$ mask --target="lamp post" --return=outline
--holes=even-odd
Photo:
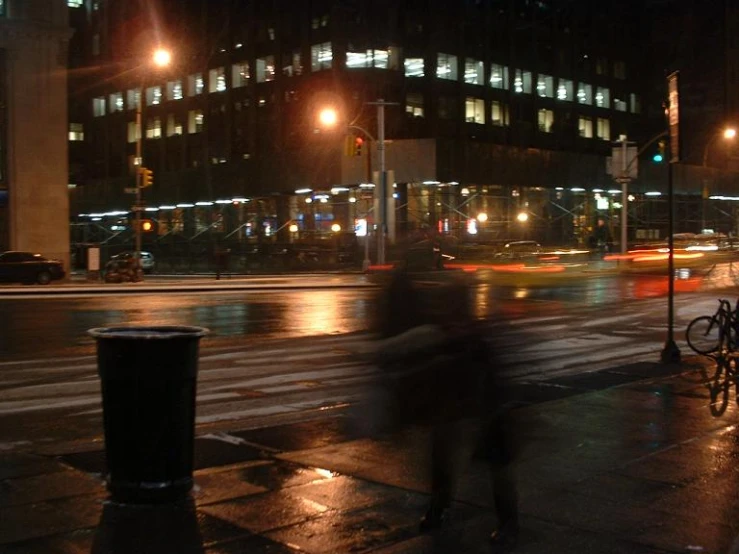
[[[377,106],[377,139],[364,128],[354,124],[349,124],[345,128],[359,130],[370,140],[376,144],[379,164],[379,183],[375,184],[376,197],[379,201],[376,217],[377,224],[377,263],[381,265],[385,263],[385,242],[387,234],[387,174],[385,166],[385,125],[384,110],[386,106],[400,105],[395,102],[387,102],[382,99],[373,102],[369,102],[365,104]],[[321,125],[325,127],[335,126],[339,120],[339,114],[333,108],[326,108],[319,113],[318,118]],[[365,272],[369,265],[368,249],[366,241],[365,255],[363,266]],[[369,242],[369,231],[365,239]]]
[[[704,148],[703,155],[702,166],[705,170],[708,166],[708,156],[710,147],[720,138],[728,141],[733,140],[736,136],[736,129],[732,128],[725,128],[721,134],[714,135],[711,139],[709,139]],[[703,185],[701,195],[701,234],[704,230],[706,225],[706,210],[709,193],[708,186],[708,181],[704,170]]]
[[[137,135],[136,140],[135,163],[136,168],[135,177],[135,183],[136,197],[134,209],[135,213],[135,248],[134,257],[136,261],[137,276],[141,263],[142,229],[141,228],[141,213],[144,208],[142,200],[142,190],[145,186],[144,179],[144,168],[142,150],[142,143],[144,131],[142,125],[142,116],[143,98],[145,94],[145,72],[141,76],[141,84],[136,106],[136,127]],[[151,63],[157,67],[164,67],[169,65],[171,61],[171,55],[168,50],[158,49],[152,53]]]

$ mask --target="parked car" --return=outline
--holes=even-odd
[[[151,273],[155,267],[155,260],[152,253],[145,251],[141,251],[141,267],[146,274]],[[111,257],[109,261],[127,261],[135,257],[135,252],[131,251],[125,251]]]
[[[54,280],[59,280],[65,278],[65,271],[61,261],[48,259],[36,253],[19,251],[8,251],[0,254],[0,282],[31,284],[36,283],[45,285]]]

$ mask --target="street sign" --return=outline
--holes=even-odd
[[[606,159],[606,168],[607,174],[611,175],[618,181],[625,178],[629,180],[637,179],[638,175],[638,160],[637,153],[638,151],[636,146],[627,146],[624,159],[624,149],[622,145],[617,145],[612,148],[612,156]]]
[[[680,162],[680,151],[679,128],[680,119],[679,108],[679,72],[674,72],[667,77],[668,85],[668,118],[670,142],[670,163]]]
[[[136,194],[137,190],[136,187],[127,187],[125,188],[124,189],[124,193],[127,194]]]

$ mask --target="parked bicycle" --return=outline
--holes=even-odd
[[[719,307],[713,315],[700,316],[691,321],[686,330],[686,341],[690,348],[699,354],[710,355],[716,352],[733,351],[737,349],[737,337],[739,329],[739,299],[733,311],[729,300],[719,299]]]

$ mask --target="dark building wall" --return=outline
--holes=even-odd
[[[326,186],[342,182],[341,159],[342,137],[315,134],[317,107],[333,103],[349,121],[377,134],[376,109],[365,104],[380,97],[400,104],[386,109],[386,132],[388,139],[440,139],[449,148],[440,149],[437,179],[497,179],[535,186],[578,178],[601,182],[603,174],[583,167],[605,166],[601,158],[611,150],[609,141],[578,136],[579,117],[608,118],[611,138],[644,136],[643,115],[539,97],[535,90],[537,73],[570,80],[608,88],[612,99],[633,94],[645,99],[641,49],[623,47],[640,42],[645,32],[638,2],[540,1],[441,2],[426,0],[372,2],[254,2],[230,0],[162,0],[144,3],[101,2],[100,10],[78,17],[79,35],[86,44],[79,74],[85,76],[72,85],[76,111],[85,124],[85,143],[71,155],[82,184],[133,184],[130,168],[135,144],[126,141],[126,128],[135,114],[130,110],[95,118],[90,114],[90,99],[138,86],[140,62],[155,42],[174,43],[174,65],[166,73],[144,77],[164,86],[168,80],[200,72],[206,77],[214,67],[225,67],[227,90],[144,107],[144,120],[158,116],[165,127],[170,113],[186,126],[189,111],[200,108],[206,116],[200,133],[144,141],[145,162],[155,170],[156,191],[146,191],[151,197],[194,200],[232,194],[257,194],[292,190],[300,186]],[[346,69],[346,52],[401,48],[399,69]],[[330,70],[311,72],[311,45],[330,41],[334,58]],[[436,78],[436,63],[439,52],[457,56],[460,76],[455,82]],[[463,77],[466,58],[484,62],[485,86],[466,84]],[[508,67],[510,85],[506,91],[488,86],[490,63],[496,62]],[[243,60],[249,63],[252,81],[245,87],[233,88],[230,64]],[[274,56],[275,77],[272,82],[254,83],[258,59]],[[426,59],[425,77],[404,77],[403,57],[422,56]],[[465,122],[467,98],[483,99],[485,124]],[[512,90],[516,67],[531,72],[532,94],[515,94]],[[507,108],[509,125],[497,126],[490,123],[490,105],[495,100]],[[540,132],[537,118],[539,109],[553,110],[555,124],[549,133]],[[421,95],[423,117],[408,116],[407,103],[411,94]],[[284,72],[295,54],[301,54],[303,75],[287,76]],[[575,165],[566,171],[551,161],[572,160]],[[97,54],[88,46],[97,40]],[[80,198],[100,195],[80,193]]]

